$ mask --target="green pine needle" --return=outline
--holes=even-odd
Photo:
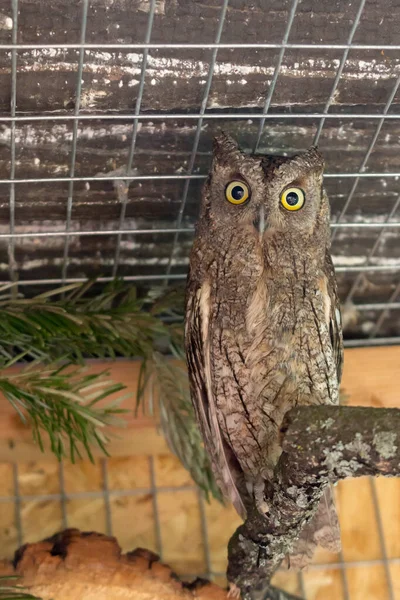
[[[119,281],[114,281],[105,287],[101,293],[93,297],[86,296],[94,282],[86,284],[73,284],[29,299],[8,297],[0,301],[0,344],[2,348],[3,362],[10,356],[24,352],[28,358],[51,362],[68,356],[68,361],[81,362],[87,357],[104,358],[147,356],[153,350],[154,340],[169,336],[168,329],[158,316],[143,309],[144,300],[138,300],[134,288],[128,287]],[[70,291],[69,295],[64,298],[65,291]]]
[[[93,292],[94,281],[83,284],[71,284],[28,299],[22,298],[12,286],[0,287],[0,389],[22,418],[32,426],[34,437],[43,449],[43,433],[49,437],[52,451],[60,458],[69,454],[73,460],[83,448],[88,456],[92,459],[91,446],[98,445],[105,451],[105,427],[114,423],[119,410],[114,406],[107,409],[95,406],[100,399],[121,390],[122,386],[113,388],[110,381],[89,404],[86,397],[88,381],[80,371],[60,370],[56,366],[65,363],[82,363],[87,358],[137,357],[143,360],[137,396],[138,403],[143,401],[145,391],[151,382],[163,431],[172,450],[180,459],[200,488],[220,499],[221,495],[216,485],[193,413],[186,370],[166,358],[172,354],[183,359],[183,288],[174,288],[166,291],[153,289],[145,299],[138,299],[134,288],[116,280],[107,285],[95,296]],[[8,367],[20,360],[34,360],[34,366],[16,375],[9,375]]]
[[[34,438],[44,451],[43,435],[47,434],[52,452],[60,459],[68,455],[72,461],[81,456],[82,448],[93,461],[91,447],[98,445],[105,453],[108,436],[104,430],[108,425],[120,426],[124,423],[119,417],[123,410],[118,407],[123,397],[105,406],[99,406],[99,402],[105,398],[124,389],[123,384],[115,384],[108,378],[106,373],[86,375],[83,368],[64,366],[51,366],[45,367],[41,364],[33,363],[21,371],[12,374],[6,369],[0,372],[0,391],[15,409],[23,421],[31,426]]]

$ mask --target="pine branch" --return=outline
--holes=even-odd
[[[146,298],[138,300],[134,288],[115,280],[96,295],[92,295],[94,282],[83,284],[72,284],[29,299],[20,298],[17,294],[0,296],[0,367],[4,368],[19,357],[53,365],[62,360],[77,363],[88,357],[105,358],[118,356],[142,358],[143,363],[138,392],[138,403],[143,401],[145,390],[151,381],[153,397],[157,399],[157,407],[149,406],[150,412],[155,408],[160,418],[162,429],[171,449],[179,458],[194,480],[204,492],[223,500],[214,479],[195,419],[190,398],[187,374],[183,367],[165,359],[171,353],[183,360],[183,287],[164,290],[153,289]],[[43,383],[31,382],[34,387],[27,390],[18,381],[19,393],[5,395],[32,425],[35,438],[41,444],[41,430],[45,430],[50,438],[52,450],[60,457],[65,454],[63,431],[65,427],[71,453],[75,454],[78,441],[90,454],[90,444],[94,442],[100,445],[103,441],[97,428],[88,435],[87,423],[91,422],[86,413],[82,415],[82,406],[78,412],[73,402],[68,407],[74,418],[62,418],[66,413],[61,410],[67,394],[70,400],[66,374],[62,378],[58,373],[48,381],[51,394]],[[9,388],[8,374],[3,387]],[[75,402],[81,390],[75,389]],[[20,401],[24,403],[25,412],[21,411]],[[0,292],[8,292],[5,286]],[[97,413],[95,419],[102,419]]]
[[[105,287],[101,293],[93,297],[87,295],[94,283],[74,284],[28,299],[7,297],[0,300],[0,343],[3,362],[9,360],[16,354],[24,353],[28,358],[51,362],[66,358],[70,361],[79,362],[88,357],[103,358],[119,356],[131,357],[135,356],[142,357],[151,354],[156,339],[170,338],[169,327],[162,322],[157,313],[151,313],[143,309],[145,300],[138,300],[134,288],[125,285],[119,281],[114,281]],[[71,293],[66,298],[62,297],[68,289]]]
[[[118,416],[124,411],[119,408],[122,397],[104,406],[97,405],[107,397],[124,389],[122,384],[114,383],[107,377],[107,373],[85,375],[84,369],[69,366],[55,367],[34,363],[20,372],[11,374],[7,368],[0,372],[0,391],[13,406],[23,421],[32,427],[33,437],[44,451],[43,433],[47,434],[52,452],[60,459],[68,454],[72,461],[81,456],[82,447],[93,461],[91,447],[96,444],[106,453],[107,434],[103,429],[110,425],[119,426],[124,423]]]

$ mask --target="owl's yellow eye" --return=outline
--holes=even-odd
[[[235,205],[239,205],[245,203],[248,199],[250,195],[249,187],[245,183],[241,181],[231,181],[226,187],[225,191],[226,199],[231,203]]]
[[[281,196],[281,203],[286,210],[292,211],[296,211],[302,208],[304,204],[305,200],[305,195],[302,189],[295,187],[285,189]]]

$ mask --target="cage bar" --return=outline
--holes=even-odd
[[[257,112],[252,112],[248,112],[218,113],[214,112],[196,113],[176,113],[148,112],[137,115],[137,119],[142,120],[198,120],[202,117],[203,119],[234,120],[265,119],[265,114]],[[78,115],[71,114],[43,113],[39,115],[16,115],[15,117],[4,115],[0,115],[0,121],[7,122],[43,121],[104,120],[132,120],[132,115],[128,113],[97,113],[93,114],[81,113]],[[386,114],[384,113],[329,113],[329,119],[372,120],[396,120],[400,119],[400,115],[390,113]],[[288,119],[292,120],[297,119],[309,119],[314,120],[326,118],[325,113],[289,113],[268,113],[268,119]]]
[[[356,17],[353,23],[348,39],[348,47],[344,50],[336,76],[332,88],[323,111],[327,116],[331,105],[338,87],[347,58],[349,53],[354,35],[360,22],[361,16],[363,12],[366,0],[361,0]],[[325,123],[325,117],[322,117],[318,125],[313,144],[317,147],[322,130]]]
[[[146,49],[241,49],[279,49],[283,48],[288,49],[347,50],[345,49],[364,50],[400,50],[400,45],[396,44],[324,44],[288,43],[284,44],[270,43],[211,43],[209,42],[201,43],[103,43],[56,43],[32,44],[0,44],[0,50],[35,50],[58,49],[83,49],[87,50],[98,49],[114,50],[133,49],[141,50]]]
[[[259,145],[264,128],[266,117],[269,111],[276,85],[280,72],[286,48],[285,45],[287,43],[295,16],[299,0],[292,0],[292,3],[284,35],[278,57],[277,63],[275,67],[273,76],[263,108],[263,117],[259,123],[259,127],[257,137],[253,148],[253,152],[256,153]]]
[[[143,51],[139,88],[135,106],[133,126],[131,142],[129,150],[126,168],[126,174],[130,175],[132,168],[137,139],[139,121],[138,116],[140,112],[145,82],[148,53],[149,51],[146,47]],[[148,43],[150,42],[154,19],[156,4],[156,0],[151,0],[147,29],[144,42]],[[121,207],[119,223],[119,229],[122,231],[125,219],[129,186],[128,186],[121,195]],[[119,234],[116,241],[116,245],[113,270],[113,276],[116,277],[118,271],[120,252],[121,238],[122,234]]]
[[[188,168],[188,175],[192,175],[198,149],[203,121],[209,98],[217,56],[218,49],[214,49],[211,56],[207,79],[205,85],[199,116],[197,123],[194,141]],[[189,179],[186,179],[176,222],[176,228],[179,230],[181,226],[187,199],[190,183]],[[216,44],[220,41],[224,25],[229,0],[223,0],[216,35]],[[179,231],[177,231],[175,234],[167,267],[166,274],[169,275],[171,271],[172,263],[178,241]]]
[[[11,87],[10,110],[11,114],[10,147],[10,180],[15,179],[16,153],[15,133],[16,123],[17,81],[17,51],[13,49],[11,53]],[[14,183],[10,183],[9,194],[9,221],[10,233],[13,234],[15,229],[15,187]],[[15,281],[17,277],[16,268],[14,238],[10,237],[8,245],[8,255],[10,280]],[[13,22],[12,37],[13,43],[17,43],[18,29],[18,0],[12,0],[12,8]]]
[[[71,226],[73,200],[75,167],[77,149],[79,117],[81,100],[81,95],[83,76],[83,70],[85,54],[85,50],[82,46],[79,51],[79,58],[77,74],[74,114],[77,118],[73,123],[73,130],[71,154],[70,160],[69,181],[66,221],[66,232],[68,234]],[[82,0],[81,30],[80,37],[81,44],[84,45],[86,34],[88,9],[89,5],[89,0]],[[67,235],[65,239],[62,272],[61,280],[64,282],[67,276],[69,241],[69,236]]]

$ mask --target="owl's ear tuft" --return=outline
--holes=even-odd
[[[325,161],[323,156],[320,152],[317,146],[311,146],[307,152],[306,155],[310,162],[322,170],[324,169],[325,165]]]
[[[219,158],[229,156],[233,153],[238,153],[239,149],[237,142],[228,134],[222,131],[214,138],[213,145],[213,154]]]
[[[298,168],[304,169],[308,171],[315,171],[323,173],[325,163],[324,159],[322,155],[319,151],[316,146],[312,146],[306,151],[295,155],[289,159],[289,163],[297,164]],[[280,168],[285,169],[285,162]]]

